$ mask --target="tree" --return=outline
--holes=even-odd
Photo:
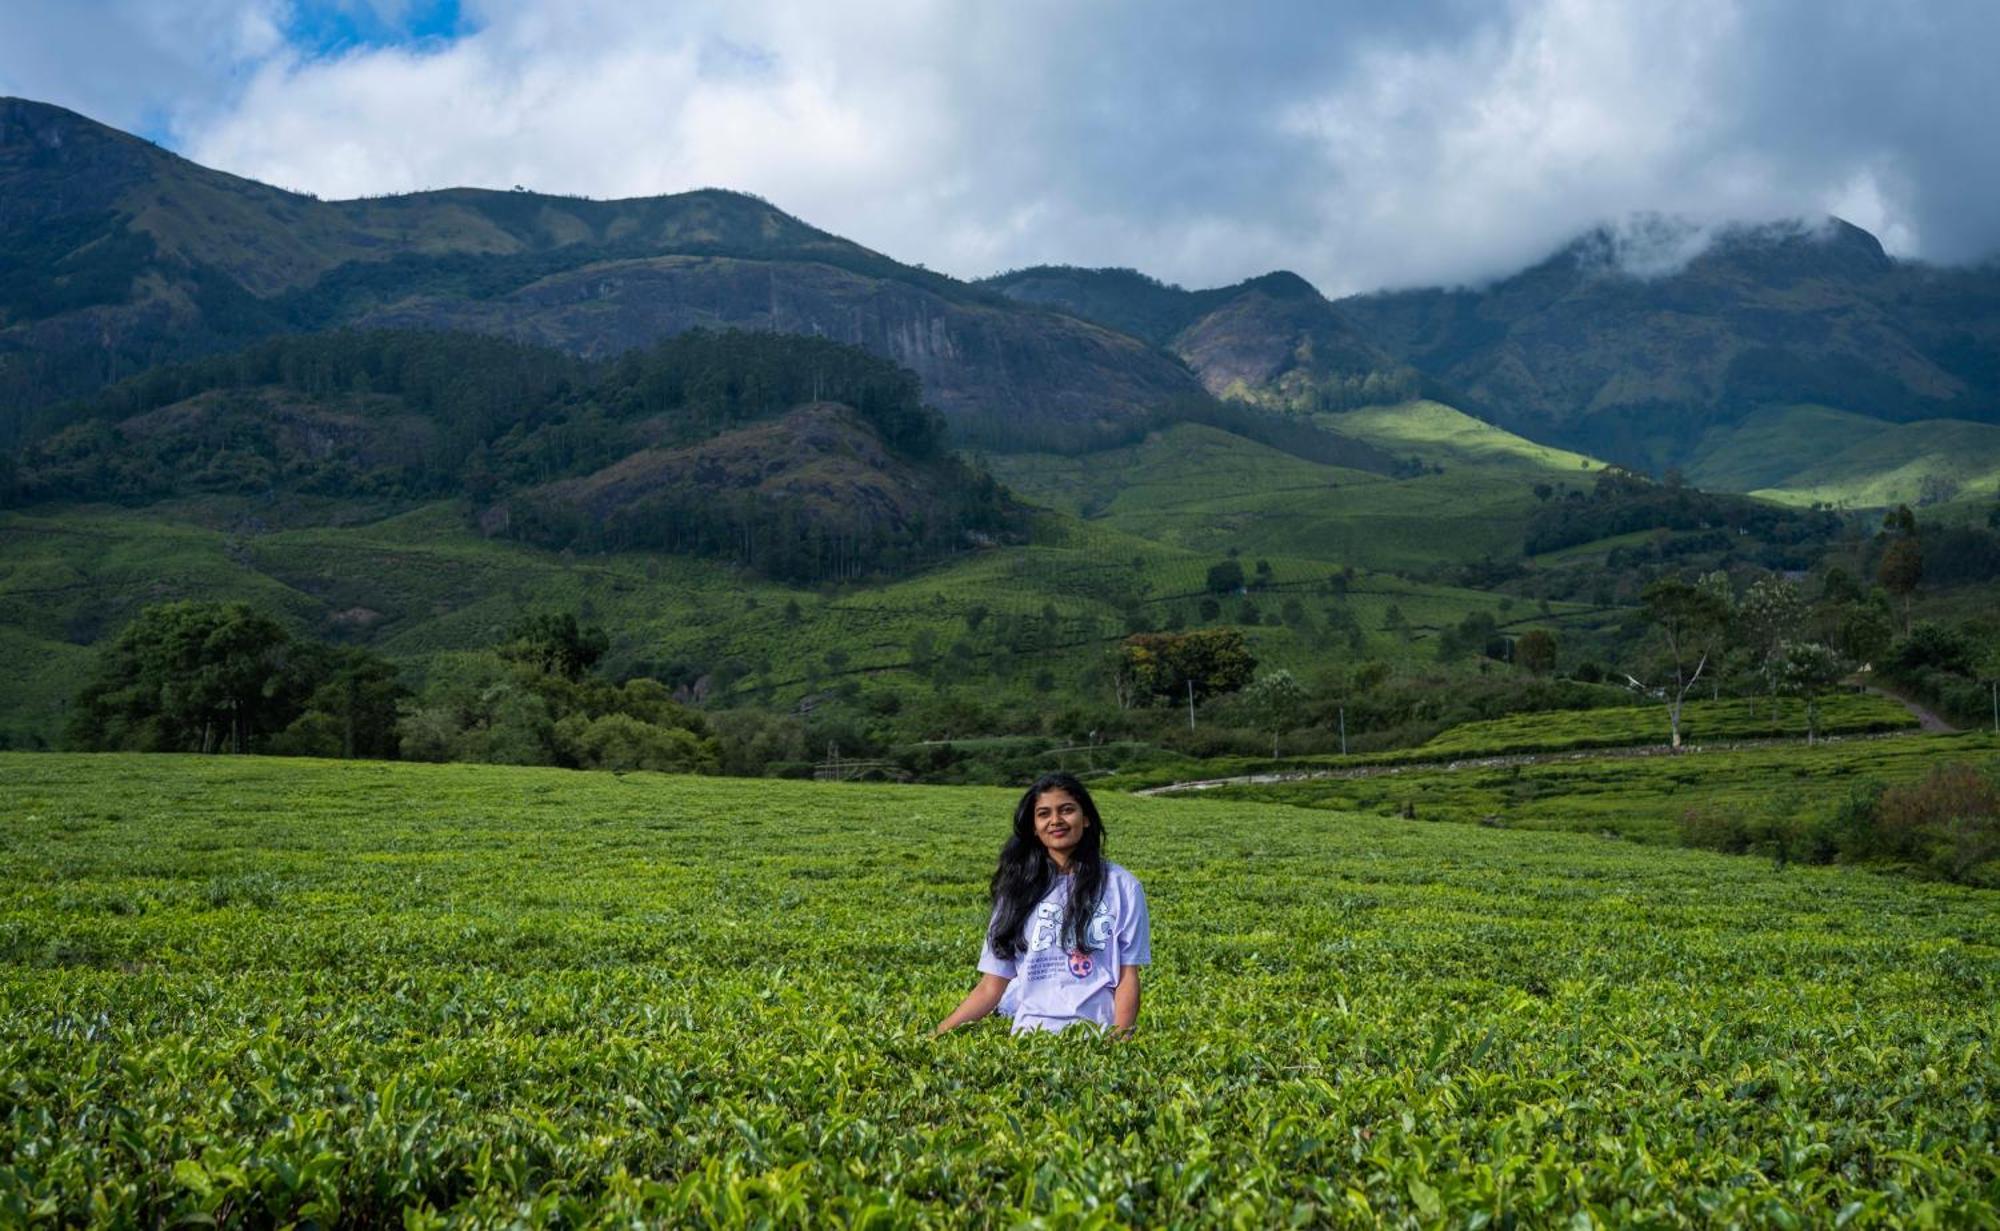
[[[1859,602],[1864,597],[1859,583],[1843,568],[1836,565],[1828,568],[1822,579],[1822,602]]]
[[[1989,686],[1989,698],[1991,703],[1994,734],[2000,735],[2000,645],[1991,645],[1976,663],[1979,678]]]
[[[1923,578],[1923,558],[1920,545],[1914,537],[1902,537],[1891,542],[1879,562],[1877,575],[1879,583],[1892,594],[1902,598],[1905,617],[1905,636],[1909,635],[1911,627],[1911,596]]]
[[[522,618],[510,627],[506,640],[496,651],[504,659],[526,665],[545,673],[571,680],[579,679],[595,665],[609,649],[609,638],[601,627],[581,628],[573,614],[543,613]]]
[[[1752,583],[1735,609],[1734,630],[1742,651],[1746,651],[1751,664],[1763,675],[1773,695],[1777,695],[1779,674],[1770,669],[1780,647],[1799,638],[1806,618],[1806,606],[1802,590],[1796,584],[1777,576],[1766,576]]]
[[[1256,663],[1239,628],[1200,629],[1182,634],[1141,633],[1126,638],[1120,648],[1116,672],[1121,706],[1158,700],[1172,704],[1191,694],[1198,700],[1238,690],[1251,680]]]
[[[1816,740],[1819,717],[1818,700],[1822,692],[1836,684],[1845,672],[1845,666],[1838,654],[1828,646],[1813,642],[1781,641],[1766,661],[1765,668],[1775,694],[1803,697],[1806,703],[1808,744]]]
[[[407,694],[392,663],[364,649],[302,646],[293,657],[303,679],[315,681],[302,713],[272,737],[266,750],[277,755],[391,759],[399,755],[398,733],[399,706]]]
[[[85,750],[250,752],[261,736],[290,723],[312,686],[290,663],[295,646],[284,627],[242,603],[189,602],[154,605],[143,610],[101,654],[95,670],[77,697],[68,734],[71,745]]]
[[[1681,748],[1681,716],[1686,696],[1704,674],[1716,650],[1728,612],[1713,590],[1670,577],[1651,583],[1642,594],[1643,609],[1657,632],[1661,654],[1658,666],[1663,681],[1658,689],[1665,701],[1669,716],[1671,747]]]
[[[1504,659],[1508,652],[1504,637],[1500,636],[1498,622],[1492,613],[1480,610],[1467,613],[1458,624],[1441,629],[1435,647],[1436,656],[1440,662],[1454,661],[1468,653],[1477,652],[1493,657]]]
[[[1840,606],[1833,614],[1832,644],[1849,660],[1862,663],[1872,663],[1886,653],[1893,641],[1893,624],[1891,614],[1884,605],[1858,602]]]
[[[1214,564],[1207,570],[1206,589],[1213,594],[1229,594],[1237,592],[1244,587],[1245,575],[1241,564],[1234,557]]]
[[[1545,675],[1554,669],[1557,659],[1558,640],[1552,632],[1542,629],[1530,629],[1515,640],[1514,652],[1515,661],[1535,675]]]
[[[1273,759],[1279,757],[1279,741],[1281,734],[1297,726],[1305,704],[1305,691],[1289,671],[1280,669],[1257,679],[1243,690],[1242,700],[1261,726],[1273,734]]]
[[[1746,644],[1754,650],[1760,660],[1769,658],[1779,644],[1796,638],[1805,618],[1806,608],[1802,590],[1794,583],[1774,575],[1761,578],[1750,585],[1736,611],[1738,627]]]
[[[684,728],[656,724],[622,713],[611,713],[593,719],[576,712],[555,723],[553,739],[564,760],[579,767],[622,771],[643,770],[671,773],[714,773],[719,768],[720,756],[717,742]]]

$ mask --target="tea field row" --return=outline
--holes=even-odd
[[[580,774],[553,770],[250,759],[0,754],[0,1222],[517,1224],[1042,1225],[1981,1225],[2000,1217],[1993,1092],[2000,1080],[2000,915],[1994,894],[1840,869],[1805,869],[1578,835],[1438,826],[1244,800],[1102,797],[1110,855],[1142,878],[1152,906],[1154,951],[1137,1039],[1122,1045],[1084,1034],[1013,1039],[994,1021],[933,1041],[928,1031],[972,982],[988,877],[1013,802],[1009,791]]]

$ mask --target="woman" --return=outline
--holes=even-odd
[[[1013,1018],[1013,1033],[1035,1030],[1057,1031],[1084,1020],[1122,1037],[1134,1030],[1139,1010],[1139,967],[1150,963],[1149,921],[1142,886],[1128,871],[1101,858],[1104,827],[1087,789],[1073,776],[1057,773],[1038,778],[1016,806],[1012,835],[1004,846],[991,885],[993,915],[979,963],[980,982],[936,1029],[939,1035],[997,1010]]]

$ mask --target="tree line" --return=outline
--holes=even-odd
[[[1703,531],[1752,536],[1779,551],[1763,565],[1774,568],[1802,568],[1812,563],[1808,555],[1783,549],[1823,546],[1840,532],[1841,517],[1828,512],[1792,509],[1747,497],[1704,492],[1687,485],[1671,473],[1663,484],[1612,466],[1598,472],[1589,493],[1572,489],[1558,496],[1546,483],[1535,489],[1541,502],[1528,524],[1522,551],[1531,556],[1644,530]]]
[[[65,742],[77,750],[250,754],[484,762],[712,773],[720,766],[718,749],[705,721],[657,680],[641,677],[613,683],[595,672],[610,642],[603,630],[580,626],[573,615],[541,613],[518,619],[498,646],[445,660],[419,690],[406,684],[393,664],[366,649],[330,646],[291,634],[281,623],[243,603],[183,601],[145,607],[103,650],[72,705]]]

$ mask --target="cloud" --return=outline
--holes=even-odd
[[[283,49],[281,0],[102,0],[84,5],[61,0],[11,0],[0,8],[0,92],[67,106],[124,129],[160,136],[207,122],[213,109],[226,106],[232,88],[249,67]]]
[[[1133,266],[1186,285],[1212,285],[1288,266],[1332,293],[1384,286],[1475,281],[1517,269],[1598,223],[1614,222],[1632,268],[1687,258],[1718,223],[1842,213],[1903,254],[1956,262],[2000,250],[2000,149],[1984,135],[2000,94],[1980,62],[2000,34],[2000,9],[1954,0],[1898,7],[1848,0],[1693,0],[1658,7],[1565,0],[1431,0],[1337,7],[1317,2],[949,5],[912,0],[836,5],[820,1],[469,0],[447,36],[322,48],[273,40],[299,23],[291,5],[185,0],[113,7],[107,64],[67,82],[59,69],[22,64],[86,48],[87,24],[50,5],[0,18],[0,48],[23,30],[41,51],[0,51],[0,84],[122,122],[157,114],[183,153],[213,166],[334,197],[473,183],[620,197],[719,185],[755,191],[811,222],[897,256],[966,276],[1042,261]],[[410,0],[332,0],[391,27],[440,8]]]

